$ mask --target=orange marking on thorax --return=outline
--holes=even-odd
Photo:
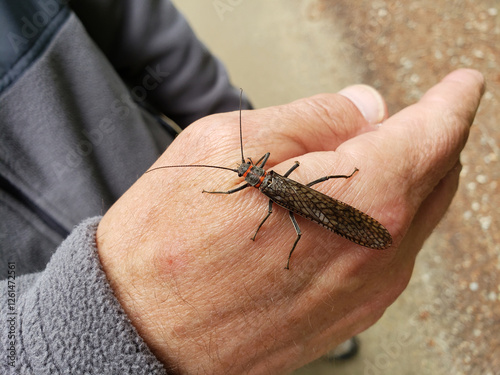
[[[264,175],[260,177],[259,182],[253,187],[258,188],[261,186],[261,185],[263,181],[266,176],[266,174],[264,174]]]
[[[249,173],[253,167],[254,166],[250,166],[245,172],[243,175],[243,178],[247,178],[246,177]]]
[[[263,181],[266,176],[266,172],[265,171],[264,175],[259,178],[259,182],[255,185],[254,186],[255,188],[259,188]],[[254,166],[250,166],[247,170],[243,175],[244,179],[248,175]]]

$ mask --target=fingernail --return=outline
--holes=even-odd
[[[377,124],[383,121],[387,116],[387,108],[384,100],[380,93],[370,86],[359,84],[355,85],[349,86],[339,91],[339,93],[350,100],[358,109],[366,120],[371,124]]]

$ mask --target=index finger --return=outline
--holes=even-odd
[[[421,202],[422,198],[427,196],[442,178],[454,167],[465,144],[484,89],[484,78],[480,73],[474,70],[463,69],[452,72],[439,83],[430,89],[417,103],[402,110],[387,120],[377,132],[366,134],[355,141],[359,141],[354,145],[368,153],[381,154],[390,157],[390,162],[384,169],[389,171],[392,178],[404,183],[408,190],[407,195],[418,206]],[[345,143],[345,147],[352,146]]]

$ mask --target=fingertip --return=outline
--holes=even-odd
[[[474,69],[462,68],[463,69],[458,69],[450,73],[443,78],[442,82],[448,82],[471,83],[470,81],[476,81],[472,82],[477,85],[480,91],[480,97],[484,94],[486,86],[484,77],[482,73]]]
[[[369,124],[378,124],[385,120],[388,116],[387,104],[379,92],[370,86],[362,84],[357,84],[345,88],[338,92],[341,95],[349,99],[358,109]]]

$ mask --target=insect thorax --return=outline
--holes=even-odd
[[[266,171],[262,168],[252,165],[248,163],[244,163],[240,165],[238,170],[238,174],[244,177],[246,182],[252,186],[260,185],[263,178],[266,174]]]

